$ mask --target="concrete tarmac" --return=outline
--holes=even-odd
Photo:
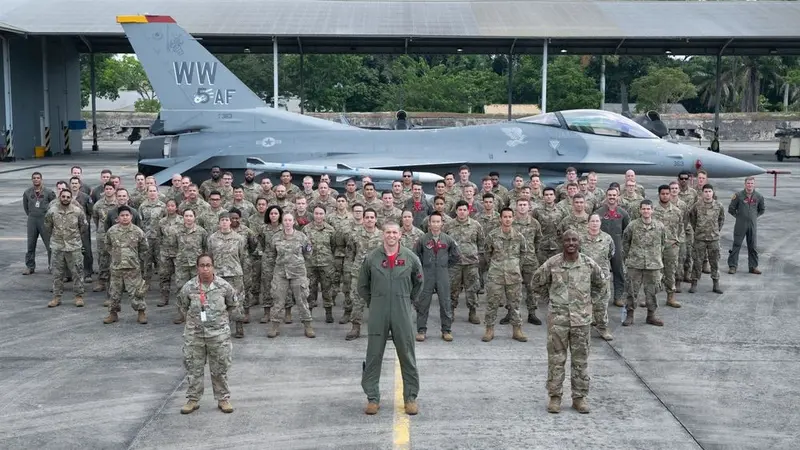
[[[663,329],[644,324],[644,311],[639,309],[633,327],[621,328],[619,307],[609,311],[613,342],[592,337],[590,415],[581,415],[570,408],[569,381],[567,377],[561,415],[546,413],[546,327],[524,324],[529,343],[511,341],[511,327],[496,325],[496,339],[489,344],[479,341],[485,327],[468,323],[465,306],[456,310],[452,344],[438,338],[439,318],[431,313],[428,340],[416,346],[421,380],[420,415],[408,418],[395,394],[402,388],[391,341],[387,347],[381,387],[383,405],[377,417],[363,415],[365,399],[359,383],[367,339],[344,341],[349,325],[325,324],[322,309],[314,310],[317,339],[305,339],[300,322],[282,326],[280,338],[266,339],[266,325],[257,323],[261,311],[245,329],[246,338],[234,340],[234,361],[229,376],[234,414],[221,414],[213,400],[209,377],[199,411],[187,416],[179,414],[186,388],[182,356],[182,327],[171,324],[174,307],[156,308],[157,291],[148,296],[149,325],[139,325],[125,298],[119,323],[102,325],[104,294],[88,293],[86,308],[72,307],[71,285],[67,287],[61,307],[47,308],[52,284],[43,244],[39,243],[36,274],[24,277],[25,221],[20,202],[33,170],[41,171],[48,186],[68,177],[70,166],[80,164],[90,185],[96,185],[101,168],[111,168],[130,187],[136,168],[134,148],[124,143],[101,143],[101,153],[0,164],[0,269],[6,274],[0,281],[0,449],[106,449],[183,448],[376,449],[405,448],[430,449],[694,449],[794,449],[800,441],[800,414],[795,404],[800,395],[796,374],[800,371],[800,336],[797,278],[800,273],[800,232],[797,228],[800,187],[800,161],[777,162],[774,158],[775,143],[723,143],[722,151],[768,168],[785,168],[796,173],[779,177],[778,197],[772,197],[770,174],[757,177],[757,187],[766,197],[767,212],[758,223],[762,276],[747,274],[746,249],[742,250],[739,273],[729,276],[725,261],[731,241],[734,219],[727,215],[721,245],[722,295],[712,294],[710,277],[704,274],[696,294],[678,294],[682,309],[664,307],[665,293],[658,293]],[[731,194],[743,187],[742,179],[711,180],[726,209]],[[650,197],[666,178],[640,177]],[[624,177],[601,175],[600,186]],[[538,317],[546,316],[546,306],[541,306]],[[341,316],[341,297],[334,312]]]

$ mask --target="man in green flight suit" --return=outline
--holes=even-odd
[[[390,221],[383,225],[383,245],[371,251],[366,257],[360,269],[358,281],[358,293],[370,310],[367,352],[362,374],[362,387],[369,400],[364,413],[371,415],[378,413],[380,401],[379,383],[383,356],[388,337],[391,332],[400,364],[403,382],[403,394],[406,414],[413,415],[419,413],[416,399],[419,389],[419,377],[416,365],[415,352],[415,325],[412,314],[414,303],[422,290],[423,282],[423,274],[421,262],[413,251],[400,245],[400,226]]]

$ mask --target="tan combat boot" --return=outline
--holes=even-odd
[[[376,402],[370,401],[367,405],[364,410],[365,414],[369,415],[373,415],[377,414],[378,410],[380,409],[380,405]]]
[[[680,308],[681,304],[675,299],[675,293],[673,292],[669,292],[667,298],[666,305],[675,308]]]
[[[598,333],[603,340],[607,341],[611,341],[613,340],[613,336],[609,330],[605,327],[604,326],[602,327],[597,327],[597,329]]]
[[[286,308],[285,313],[284,323],[287,324],[292,324],[293,322],[291,309],[293,309],[290,307],[288,308]]]
[[[345,308],[343,315],[339,320],[339,324],[345,324],[350,322],[351,318],[351,310],[346,310]]]
[[[418,405],[416,401],[417,400],[410,400],[405,403],[405,413],[408,415],[417,415],[419,411]]]
[[[493,340],[494,335],[494,331],[493,326],[487,326],[484,334],[482,338],[480,339],[484,342],[489,342]]]
[[[311,322],[304,322],[304,333],[307,338],[315,338],[315,332],[311,324]]]
[[[264,307],[264,316],[260,319],[260,323],[269,323],[270,321],[270,312],[271,308],[269,307]]]
[[[360,329],[361,325],[353,322],[351,330],[347,334],[345,339],[348,341],[353,340],[359,337],[360,335]]]
[[[548,413],[558,414],[560,412],[562,399],[561,396],[550,396],[550,399],[547,408]]]
[[[690,287],[688,291],[690,293],[695,293],[697,289],[697,280],[692,280],[691,283]]]
[[[468,321],[473,324],[480,324],[480,320],[477,315],[476,309],[474,308],[470,308],[469,310]]]
[[[199,409],[200,405],[199,404],[196,400],[188,400],[186,404],[180,410],[181,414],[189,414],[193,412],[198,409]]]
[[[325,322],[328,323],[333,323],[334,321],[332,310],[332,307],[325,307]]]
[[[625,303],[622,298],[618,298],[614,300],[614,305],[618,307],[621,307],[625,306]]]
[[[737,270],[737,268],[732,266],[730,268],[729,266],[728,274],[735,274]]]
[[[426,334],[425,333],[420,331],[421,332],[416,333],[415,340],[418,342],[424,342],[426,338]]]
[[[232,413],[234,410],[229,400],[225,399],[224,400],[220,400],[218,403],[218,409],[219,409],[224,413]]]
[[[176,316],[173,320],[173,324],[183,324],[185,321],[185,317],[181,311],[179,310],[177,315]]]
[[[758,275],[762,274],[762,270],[761,272],[758,268],[759,267],[749,268],[749,273]]]
[[[280,327],[280,322],[270,322],[269,330],[267,334],[268,339],[269,338],[273,338],[277,337],[280,333],[279,329]]]
[[[250,322],[250,309],[251,308],[247,307],[245,308],[244,309],[244,317],[242,321],[245,324],[249,324]]]
[[[627,309],[627,312],[626,317],[622,324],[622,326],[629,326],[633,325],[634,321],[634,310],[632,309]]]
[[[113,311],[111,311],[105,319],[104,317],[103,323],[106,324],[110,324],[118,321],[118,316],[117,312]]]
[[[583,414],[587,414],[590,412],[588,404],[585,397],[578,397],[573,399],[572,407],[580,413]]]
[[[648,311],[646,319],[646,323],[651,325],[658,326],[663,326],[664,324],[662,320],[657,318],[654,311]]]
[[[140,324],[147,324],[148,322],[145,310],[139,310],[138,313],[137,318],[137,322]]]
[[[443,332],[442,335],[442,339],[447,342],[451,342],[453,341],[453,337],[451,332]]]
[[[74,303],[76,307],[83,307],[85,304],[83,298],[84,297],[79,295],[75,297],[74,302]]]
[[[93,288],[93,292],[102,292],[106,291],[106,283],[103,281],[98,281]]]
[[[61,303],[61,296],[54,296],[47,306],[50,308],[59,306]]]
[[[517,341],[520,342],[527,342],[528,340],[527,336],[523,335],[522,329],[520,325],[516,325],[518,326],[513,326],[512,339]]]
[[[723,292],[720,287],[719,282],[719,280],[713,280],[713,284],[712,291],[715,293],[719,294],[723,294]]]

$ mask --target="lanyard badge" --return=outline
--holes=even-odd
[[[207,317],[206,313],[205,308],[207,304],[205,291],[202,288],[202,284],[199,288],[199,297],[201,308],[200,314],[200,318],[201,322],[205,322],[207,321]]]

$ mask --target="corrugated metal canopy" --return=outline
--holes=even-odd
[[[129,51],[129,46],[114,16],[126,14],[152,14],[169,15],[212,50],[218,52],[240,52],[247,48],[252,52],[271,52],[273,35],[278,38],[281,52],[339,53],[457,53],[507,53],[513,44],[516,53],[540,52],[544,38],[550,39],[551,52],[641,54],[663,53],[668,50],[675,54],[715,54],[729,41],[725,54],[800,54],[800,2],[589,1],[543,1],[485,0],[481,1],[391,0],[370,1],[358,0],[44,0],[8,0],[11,4],[0,12],[0,21],[31,34],[84,36],[96,51]]]

